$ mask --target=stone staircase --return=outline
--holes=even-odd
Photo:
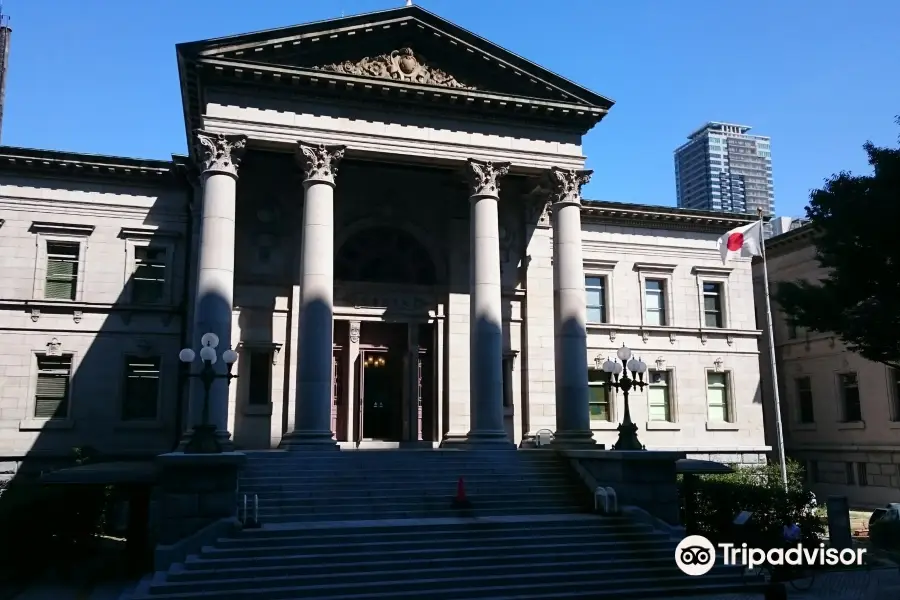
[[[475,450],[331,451],[333,452],[251,452],[240,482],[240,493],[259,497],[261,528],[235,532],[171,568],[144,581],[133,593],[134,600],[214,598],[224,600],[266,599],[381,600],[428,598],[432,600],[534,600],[556,598],[647,598],[741,590],[739,571],[717,568],[700,579],[681,575],[673,560],[675,542],[648,526],[620,517],[603,517],[590,514],[590,498],[582,484],[573,480],[555,453],[544,450],[497,451]],[[464,513],[451,506],[459,476],[463,478],[472,509]]]

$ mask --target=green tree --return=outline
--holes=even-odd
[[[781,283],[776,287],[774,298],[794,324],[818,332],[833,332],[853,351],[868,359],[900,369],[900,148],[877,147],[870,142],[863,146],[873,170],[871,174],[859,176],[844,171],[827,179],[824,188],[812,191],[806,212],[813,230],[817,258],[827,275],[818,282],[797,281]]]

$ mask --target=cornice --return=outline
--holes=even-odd
[[[748,224],[756,220],[755,216],[709,211],[699,211],[676,208],[590,200],[582,200],[582,218],[587,223],[610,224],[642,228],[692,231],[700,233],[713,233],[720,234],[733,228]]]
[[[815,231],[811,224],[807,224],[795,229],[773,237],[765,241],[766,258],[772,258],[782,256],[804,248],[814,243]],[[753,263],[761,262],[761,258],[756,258]]]
[[[212,58],[198,58],[190,66],[196,73],[198,80],[195,93],[199,93],[201,87],[213,85],[217,82],[251,84],[254,88],[265,87],[287,90],[323,98],[363,99],[368,103],[390,104],[395,107],[399,104],[432,108],[439,112],[458,111],[468,114],[481,114],[555,125],[565,125],[586,132],[607,114],[607,109],[571,102],[522,97],[494,92],[418,84],[387,79],[378,79],[320,70],[259,63],[243,60]],[[193,110],[201,105],[192,98],[190,102]]]
[[[123,205],[103,204],[91,204],[66,200],[55,200],[50,201],[31,198],[0,197],[0,210],[15,212],[19,211],[52,215],[58,215],[63,209],[69,216],[135,218],[145,218],[150,209],[146,207],[136,207]],[[174,211],[163,213],[154,208],[154,218],[159,219],[166,217],[166,221],[176,224],[182,224],[187,221],[183,211]]]
[[[156,185],[174,185],[179,186],[184,183],[185,157],[176,156],[170,161],[96,155],[40,149],[0,146],[0,173],[23,174],[39,174],[58,177],[100,180],[113,180],[123,182]]]

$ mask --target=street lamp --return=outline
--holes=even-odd
[[[237,353],[230,348],[222,352],[221,357],[226,366],[226,373],[217,373],[213,367],[218,360],[216,349],[219,343],[219,337],[213,333],[206,333],[201,338],[201,347],[199,356],[203,364],[202,369],[196,373],[187,373],[186,377],[200,379],[204,391],[201,422],[194,425],[191,439],[185,448],[185,453],[218,453],[222,451],[221,445],[216,437],[216,426],[209,423],[209,397],[212,384],[217,379],[225,379],[229,386],[231,379],[239,377],[231,372],[234,364],[237,360]],[[179,353],[179,360],[186,365],[192,364],[198,354],[191,348],[184,348]]]
[[[621,390],[624,398],[624,420],[617,428],[619,434],[617,442],[613,447],[614,450],[645,450],[637,438],[637,426],[632,422],[629,404],[629,393],[634,387],[642,391],[645,385],[644,374],[647,370],[647,366],[643,361],[632,357],[632,351],[624,345],[617,352],[618,361],[606,360],[602,365],[602,370],[608,375],[605,384],[608,391],[615,389]],[[599,363],[599,356],[595,361]]]

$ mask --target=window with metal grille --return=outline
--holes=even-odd
[[[132,301],[141,304],[154,304],[162,301],[165,287],[166,263],[166,249],[150,246],[136,246],[135,250],[135,264],[132,279]]]
[[[249,353],[248,386],[248,404],[255,405],[268,405],[271,401],[271,390],[272,352],[268,350],[254,350]],[[333,366],[335,397],[335,404],[339,403],[339,382],[337,364],[333,361]]]
[[[136,420],[152,420],[157,419],[160,378],[160,357],[138,357],[130,356],[125,358],[125,386],[122,409],[122,419],[127,421]]]
[[[670,371],[651,370],[648,375],[649,386],[648,389],[649,411],[649,421],[661,421],[665,422],[672,421],[671,399],[670,392]]]
[[[602,276],[587,276],[585,279],[587,318],[587,322],[592,323],[603,323],[607,322],[606,306],[606,278]]]
[[[76,295],[80,247],[78,242],[47,241],[47,269],[45,287],[45,298],[52,299],[75,300]]]
[[[705,327],[712,327],[719,328],[723,327],[722,300],[722,287],[721,283],[713,282],[703,282],[703,295],[704,323]]]
[[[38,370],[36,383],[34,417],[40,419],[63,419],[68,417],[69,411],[69,396],[72,368],[72,355],[63,355],[61,356],[37,356],[37,362]]]
[[[656,279],[647,279],[645,282],[645,321],[647,325],[663,326],[667,324],[666,315],[665,281]]]
[[[707,388],[708,420],[711,422],[731,422],[731,417],[728,389],[728,373],[707,372]]]
[[[868,482],[867,463],[863,462],[856,463],[857,477],[857,484],[860,486],[868,486]]]

